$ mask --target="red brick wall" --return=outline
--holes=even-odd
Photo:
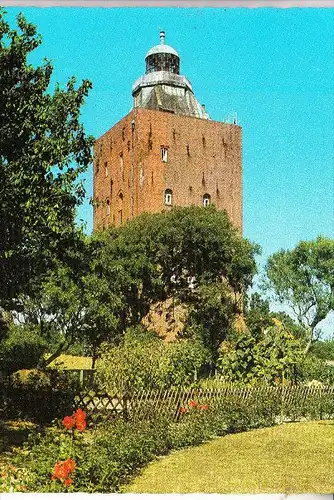
[[[143,212],[158,212],[167,208],[164,202],[164,191],[168,188],[173,190],[173,205],[188,206],[193,204],[202,206],[204,194],[208,193],[218,209],[226,209],[234,225],[242,231],[242,170],[241,147],[241,128],[234,125],[140,108],[132,111],[95,142],[94,179],[94,198],[102,202],[94,211],[94,229],[113,224],[117,225]],[[161,161],[161,146],[168,148],[168,162]],[[110,203],[110,215],[108,215],[107,199]],[[120,154],[123,158],[123,168],[121,164]],[[111,194],[111,179],[113,182]]]

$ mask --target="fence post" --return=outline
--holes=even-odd
[[[122,414],[123,416],[124,421],[128,421],[129,419],[128,406],[129,396],[127,390],[128,389],[125,389],[122,400],[123,410]]]

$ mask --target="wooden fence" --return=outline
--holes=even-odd
[[[121,415],[126,418],[136,417],[141,418],[147,418],[151,413],[169,416],[172,420],[177,418],[182,407],[186,407],[190,400],[194,400],[199,404],[207,404],[214,403],[223,404],[232,399],[253,402],[265,398],[275,403],[282,413],[290,413],[299,407],[304,406],[311,401],[315,402],[325,398],[334,399],[334,386],[325,387],[321,386],[309,387],[298,385],[294,386],[280,386],[272,387],[268,386],[246,387],[237,387],[229,386],[217,389],[180,388],[165,390],[157,390],[153,389],[134,393],[114,394],[101,394],[93,391],[82,392],[76,396],[75,404],[82,408],[91,416],[101,414],[109,416]]]

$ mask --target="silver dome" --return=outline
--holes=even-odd
[[[168,45],[162,44],[158,44],[150,49],[147,53],[145,57],[145,59],[149,56],[154,54],[161,53],[167,53],[172,54],[178,57],[180,57],[176,50],[170,46]]]

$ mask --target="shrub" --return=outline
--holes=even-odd
[[[334,360],[334,337],[324,340],[319,340],[313,344],[312,345],[310,351],[311,353],[321,359],[326,360]]]
[[[26,419],[35,421],[41,423],[46,423],[51,422],[54,418],[58,418],[65,413],[72,411],[77,388],[75,384],[70,384],[67,378],[53,371],[45,372],[35,369],[30,370],[20,370],[11,375],[10,379],[5,381],[2,386],[0,395],[1,401],[1,408],[4,412],[7,419]]]
[[[36,368],[47,348],[47,344],[45,340],[41,338],[39,334],[30,326],[21,326],[13,325],[10,328],[7,338],[2,341],[0,345],[0,359],[1,361],[0,370],[11,373],[23,369]]]
[[[51,386],[50,378],[47,373],[37,369],[21,369],[10,376],[11,385],[15,388],[23,388],[27,390],[37,390],[49,387]]]
[[[140,327],[128,329],[121,344],[117,346],[104,345],[101,351],[101,358],[98,363],[95,377],[98,387],[102,390],[110,393],[120,391],[138,391],[150,388],[167,388],[189,384],[193,381],[195,371],[199,369],[206,359],[206,352],[199,341],[178,340],[166,344],[153,332],[146,331]]]
[[[296,379],[299,381],[311,381],[315,380],[329,385],[334,383],[334,367],[329,365],[323,360],[314,355],[307,355],[300,360],[296,367]]]
[[[281,325],[270,326],[261,336],[256,337],[248,332],[231,332],[229,340],[223,342],[220,347],[219,354],[218,365],[222,373],[224,380],[232,382],[240,382],[253,384],[262,381],[273,384],[276,378],[292,380],[296,378],[296,366],[301,363],[303,357],[301,341],[296,338]]]

